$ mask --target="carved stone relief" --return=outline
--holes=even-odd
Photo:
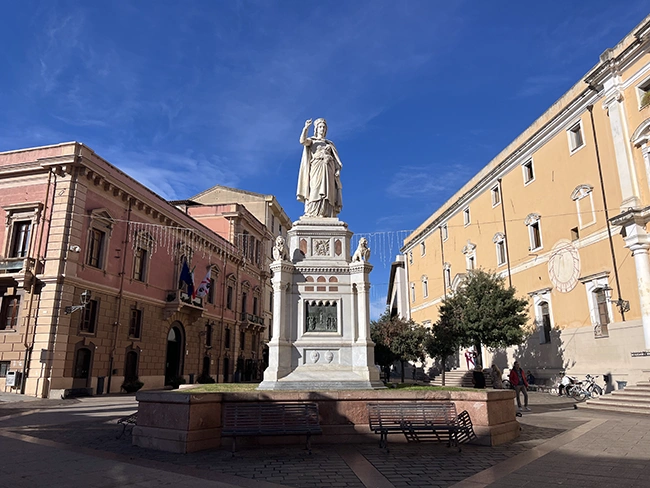
[[[328,239],[313,239],[313,254],[317,256],[329,256],[330,252],[330,243]]]

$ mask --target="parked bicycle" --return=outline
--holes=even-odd
[[[567,394],[579,402],[584,401],[589,398],[595,398],[603,394],[602,388],[596,383],[596,379],[599,376],[594,376],[587,374],[585,379],[578,382],[570,386],[567,391]]]

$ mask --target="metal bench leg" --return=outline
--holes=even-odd
[[[232,451],[231,453],[233,458],[235,456],[236,446],[236,438],[234,435],[232,438]]]

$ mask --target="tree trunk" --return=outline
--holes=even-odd
[[[441,358],[442,368],[442,373],[441,382],[442,386],[445,386],[446,384],[445,376],[446,366],[446,357],[442,357],[444,358]]]
[[[483,370],[482,357],[482,350],[480,342],[475,344],[475,350],[477,354],[476,358],[476,362],[475,366],[479,367]]]
[[[401,366],[401,383],[404,383],[405,381],[405,362],[404,360],[400,360]]]

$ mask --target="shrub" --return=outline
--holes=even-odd
[[[144,386],[144,384],[145,383],[141,382],[137,377],[131,380],[127,381],[125,381],[121,386],[121,388],[127,393],[134,393],[136,392]]]
[[[202,374],[202,375],[197,378],[197,383],[202,384],[210,384],[215,383],[215,381],[211,376]]]
[[[172,389],[178,389],[180,384],[185,384],[186,382],[185,378],[182,376],[177,376],[170,378],[167,383],[168,385],[172,386]]]

